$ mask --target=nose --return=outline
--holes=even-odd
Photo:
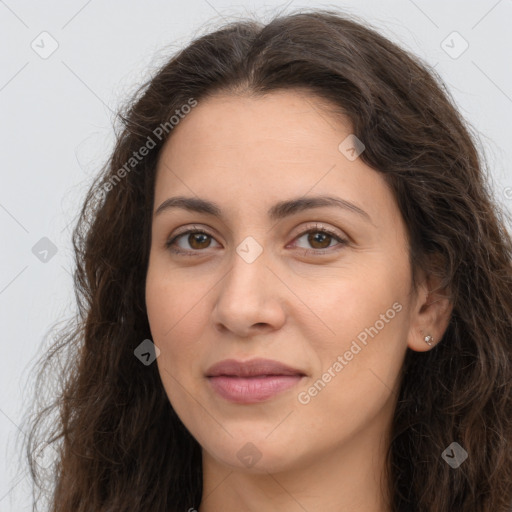
[[[285,298],[282,294],[286,287],[267,266],[266,260],[262,255],[250,264],[235,253],[231,269],[219,284],[218,293],[212,315],[215,327],[222,332],[230,332],[238,337],[248,337],[255,333],[271,332],[282,327],[286,317],[284,307]]]

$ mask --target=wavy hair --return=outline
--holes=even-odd
[[[512,503],[512,244],[506,216],[492,196],[485,164],[474,131],[459,113],[446,86],[432,68],[357,19],[331,10],[306,10],[274,18],[266,24],[250,19],[233,22],[195,39],[161,66],[118,114],[115,150],[88,191],[72,236],[75,259],[74,281],[78,313],[65,327],[58,329],[50,350],[38,360],[37,389],[41,398],[46,380],[60,376],[51,403],[32,414],[26,450],[34,488],[42,492],[46,477],[53,485],[46,491],[51,512],[177,512],[199,507],[202,493],[201,448],[174,412],[163,387],[156,364],[146,367],[133,354],[137,346],[151,335],[145,305],[145,279],[148,263],[156,166],[162,146],[172,134],[171,118],[187,111],[184,106],[218,93],[262,95],[279,90],[302,89],[327,102],[335,116],[341,113],[351,120],[353,133],[367,146],[359,158],[387,180],[406,224],[414,285],[418,268],[439,277],[454,307],[443,340],[429,352],[406,351],[387,459],[392,510],[398,512],[508,512]],[[455,440],[468,452],[468,459],[457,469],[452,469],[440,455]],[[44,442],[55,449],[54,463],[46,470],[37,463],[36,452]],[[146,156],[133,162],[134,151],[152,145]]]

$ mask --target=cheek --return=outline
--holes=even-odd
[[[395,302],[403,302],[407,288],[406,283],[402,282],[405,276],[400,272],[380,261],[374,260],[371,265],[351,265],[329,278],[316,279],[303,291],[303,295],[307,297],[306,306],[317,315],[308,315],[318,324],[323,324],[323,330],[326,334],[323,338],[322,345],[329,349],[334,348],[342,348],[343,343],[348,342],[369,327],[379,322],[378,327],[382,327],[381,315],[386,315],[386,311],[390,310]],[[388,315],[394,319],[396,311],[391,309]]]
[[[192,287],[190,280],[186,283],[177,276],[149,270],[146,282],[146,303],[148,319],[154,344],[160,349],[160,355],[157,360],[164,382],[169,379],[168,372],[181,381],[189,375],[195,359],[197,364],[198,347],[197,346],[205,317],[205,294],[204,289]]]
[[[198,396],[198,387],[200,372],[198,362],[201,349],[198,345],[201,338],[200,333],[203,328],[205,305],[204,289],[201,294],[195,288],[190,286],[190,279],[187,286],[176,274],[170,277],[168,274],[150,269],[146,282],[146,306],[153,341],[160,350],[160,354],[156,361],[158,369],[167,397],[180,418],[188,424],[197,422],[194,418],[194,405],[189,396]]]
[[[370,267],[351,268],[344,276],[339,276],[324,286],[322,295],[309,295],[308,307],[318,315],[311,317],[309,340],[318,363],[312,382],[321,379],[317,387],[324,397],[317,402],[323,402],[325,407],[343,407],[376,394],[376,400],[380,402],[379,388],[385,395],[392,388],[401,366],[406,349],[404,330],[407,324],[406,299],[407,281],[405,273],[383,264],[375,264]],[[314,335],[314,326],[319,327],[317,317],[322,319],[324,336]],[[332,391],[323,391],[323,384]],[[352,398],[345,396],[344,392],[349,392]],[[313,397],[316,392],[311,390]]]
[[[350,293],[347,288],[346,293],[339,293],[338,298],[348,301],[345,308],[341,302],[336,315],[331,315],[327,321],[336,334],[316,340],[313,352],[318,361],[315,372],[298,392],[296,399],[303,425],[312,430],[326,447],[337,440],[347,438],[382,414],[390,414],[391,402],[407,346],[402,341],[402,327],[406,309],[392,300],[391,295],[374,296]],[[379,315],[384,314],[384,321]]]
[[[189,320],[195,316],[201,307],[201,302],[205,294],[205,289],[193,285],[194,281],[182,276],[179,272],[174,272],[164,264],[157,262],[150,265],[146,279],[146,305],[148,318],[153,336],[164,342],[174,336],[174,332],[184,324],[193,323]]]

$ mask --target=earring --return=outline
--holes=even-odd
[[[433,338],[431,335],[428,335],[424,337],[424,341],[430,346],[434,345],[433,344],[434,339]]]

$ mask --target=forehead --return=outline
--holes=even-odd
[[[246,155],[252,156],[262,147],[275,150],[270,156],[274,157],[279,155],[278,150],[285,156],[287,151],[299,152],[296,157],[306,156],[312,152],[337,151],[336,142],[340,135],[351,133],[351,124],[349,118],[340,114],[334,116],[335,108],[317,97],[298,90],[289,91],[277,91],[261,96],[234,94],[221,94],[199,101],[197,106],[185,117],[173,131],[164,149],[174,150],[184,144],[189,150],[192,146],[198,151],[212,151],[221,150],[226,153],[239,151],[241,159]],[[263,159],[266,154],[259,154]]]
[[[261,96],[235,95],[222,94],[201,101],[174,129],[163,149],[158,163],[155,196],[156,207],[170,195],[206,196],[229,207],[237,202],[237,212],[242,204],[267,211],[268,205],[284,198],[320,194],[334,193],[349,201],[356,202],[374,218],[381,214],[377,210],[393,207],[391,194],[382,177],[358,158],[351,162],[338,147],[350,135],[352,127],[349,119],[335,112],[334,106],[329,112],[329,103],[300,91],[280,91]]]

